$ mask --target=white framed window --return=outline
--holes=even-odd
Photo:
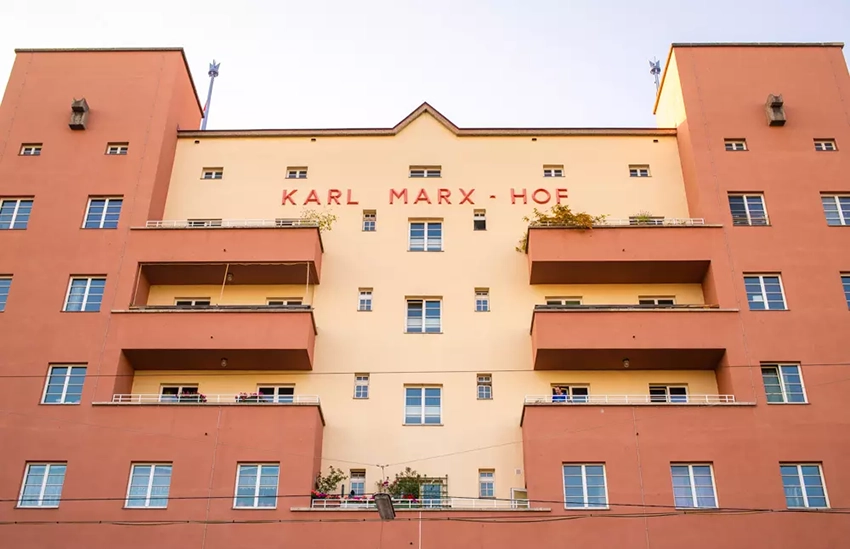
[[[829,508],[829,503],[824,481],[821,464],[816,463],[802,464],[780,463],[781,476],[786,499],[787,508]]]
[[[763,226],[769,224],[763,194],[736,194],[728,194],[728,199],[733,222],[733,225],[740,226]]]
[[[98,277],[72,277],[70,280],[64,306],[63,311],[68,312],[99,312],[104,292],[106,279]]]
[[[761,369],[767,402],[771,404],[780,403],[807,403],[806,394],[799,364],[762,364]]]
[[[650,402],[657,403],[688,403],[688,394],[687,387],[682,385],[649,385]]]
[[[167,508],[172,474],[172,463],[167,463],[132,463],[125,504],[125,508]]]
[[[275,297],[273,298],[267,298],[266,303],[267,306],[300,306],[304,304],[302,298],[288,297]]]
[[[369,398],[369,386],[370,378],[369,374],[365,373],[355,374],[354,391],[354,399],[365,399]]]
[[[90,229],[90,228],[101,229],[117,228],[123,202],[123,198],[119,197],[104,198],[96,197],[90,197],[88,202],[83,224],[83,228]]]
[[[42,151],[42,143],[30,143],[28,144],[22,144],[19,155],[23,156],[39,156]]]
[[[442,423],[441,414],[442,388],[438,386],[405,386],[405,425],[438,425]]]
[[[257,392],[263,402],[287,403],[294,403],[294,391],[295,387],[292,385],[263,385],[257,387]]]
[[[67,463],[27,463],[24,479],[18,501],[18,507],[29,507],[52,508],[59,507],[66,471]]]
[[[718,508],[717,498],[713,474],[713,468],[711,464],[671,464],[671,470],[675,508]]]
[[[726,151],[744,151],[748,150],[747,148],[746,139],[724,139],[724,146]]]
[[[664,306],[675,305],[675,297],[669,296],[639,296],[639,305],[645,305]]]
[[[409,221],[409,251],[427,251],[431,252],[442,251],[442,228],[442,221]]]
[[[239,464],[237,469],[236,490],[234,501],[234,508],[277,508],[277,493],[280,467],[278,462],[272,464]]]
[[[486,210],[478,209],[473,211],[473,227],[474,231],[484,231],[487,229],[486,214]]]
[[[563,165],[543,165],[543,177],[564,177]]]
[[[55,365],[50,367],[47,378],[41,402],[43,404],[80,404],[87,368],[81,365]]]
[[[814,139],[814,147],[816,151],[837,151],[836,141],[833,139]]]
[[[372,232],[376,231],[376,210],[363,210],[362,227],[363,232]]]
[[[222,219],[188,219],[187,222],[187,228],[213,228],[222,226]]]
[[[780,274],[766,274],[764,275],[744,275],[745,287],[750,310],[787,310],[785,297]]]
[[[286,176],[287,179],[306,179],[308,167],[287,167]]]
[[[201,396],[197,385],[162,385],[160,389],[159,401],[164,403],[175,402],[201,402]]]
[[[495,498],[495,470],[491,469],[479,469],[479,498],[486,499],[491,498]]]
[[[365,490],[366,474],[365,470],[359,469],[352,469],[350,472],[350,493],[357,497],[365,495]]]
[[[373,288],[359,288],[358,307],[357,311],[372,311],[373,301]]]
[[[437,178],[441,177],[441,166],[410,166],[409,171],[409,177],[414,178]]]
[[[564,297],[545,297],[545,302],[547,306],[577,306],[582,304],[582,296]]]
[[[490,400],[493,398],[492,387],[492,374],[478,374],[477,379],[477,400]]]
[[[211,301],[209,297],[186,297],[182,298],[175,298],[174,305],[177,307],[208,307],[211,305]]]
[[[841,276],[841,280],[845,299],[849,309],[850,307],[850,274],[842,273]],[[0,311],[2,311],[4,306],[5,302],[3,294],[3,280],[4,279],[0,278]],[[8,278],[9,282],[12,280]],[[8,286],[6,291],[8,292]]]
[[[649,165],[629,165],[629,173],[630,177],[649,177],[650,175]]]
[[[441,333],[442,329],[441,324],[441,299],[435,298],[433,299],[407,299],[406,333]]]
[[[26,229],[28,224],[33,205],[33,199],[2,199],[0,202],[0,230],[7,229]]]
[[[223,168],[203,168],[202,173],[201,179],[210,180],[218,180],[223,178]]]
[[[490,312],[490,302],[489,289],[485,288],[475,288],[475,312]]]
[[[0,276],[0,312],[5,311],[7,301],[10,290],[12,280],[12,276]]]
[[[557,384],[552,386],[552,403],[587,403],[589,399],[589,387],[585,385],[573,385]]]
[[[821,195],[822,206],[829,226],[845,226],[850,224],[850,195]],[[3,227],[2,222],[0,222],[0,228]]]
[[[607,493],[607,484],[604,464],[584,464],[564,463],[563,468],[564,496],[565,508],[569,509],[608,508]]]
[[[105,155],[127,155],[128,153],[129,144],[125,142],[123,143],[108,143],[106,148]]]

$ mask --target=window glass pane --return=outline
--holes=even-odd
[[[780,403],[785,401],[777,370],[771,366],[766,368],[762,368],[762,375],[768,403]]]
[[[425,223],[410,223],[410,230],[409,234],[410,238],[410,250],[425,250]]]
[[[767,223],[766,215],[764,207],[763,197],[759,196],[750,196],[746,198],[747,204],[749,211],[750,223],[753,225],[766,225]]]

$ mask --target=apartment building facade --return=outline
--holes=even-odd
[[[842,401],[850,364],[850,231],[850,76],[839,44],[679,44],[672,46],[655,106],[658,129],[464,129],[426,103],[388,129],[197,130],[202,112],[182,50],[19,50],[0,109],[0,477],[0,524],[13,547],[152,547],[498,547],[573,544],[591,547],[838,547],[850,536],[850,476],[843,465],[850,450],[850,417]],[[409,468],[422,477],[395,501],[396,520],[381,522],[369,496]],[[347,476],[331,491],[319,494],[315,480],[334,466]],[[564,226],[563,205],[597,218],[586,228]]]

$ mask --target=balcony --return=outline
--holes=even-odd
[[[115,394],[110,402],[97,403],[103,405],[109,404],[118,405],[146,405],[167,406],[176,405],[180,406],[187,405],[231,405],[244,406],[248,405],[275,406],[281,405],[285,406],[302,405],[317,406],[321,404],[318,395],[299,395],[277,396],[256,395],[247,393],[229,394],[198,394],[167,395],[159,394]]]
[[[712,258],[724,253],[722,227],[718,225],[706,225],[702,219],[655,219],[638,223],[634,220],[609,220],[589,230],[563,226],[534,225],[529,228],[526,252],[528,256],[531,284],[575,284],[700,283],[704,280]]]
[[[550,511],[550,508],[538,508],[532,507],[527,499],[504,500],[488,499],[446,497],[437,499],[421,499],[393,498],[393,506],[397,511],[412,510],[453,510],[476,511]],[[360,511],[365,510],[376,511],[375,502],[368,496],[361,497],[348,497],[317,499],[312,499],[310,510]],[[295,508],[291,510],[307,510]]]
[[[235,306],[213,306],[189,308],[169,306],[138,307],[127,310],[113,311],[110,332],[111,344],[119,347],[133,368],[149,370],[204,370],[225,368],[229,370],[312,370],[316,331],[311,307],[306,305],[254,306]]]
[[[654,305],[560,306],[539,305],[534,308],[531,330],[534,368],[538,370],[583,370],[664,369],[716,369],[728,346],[740,340],[740,331],[737,321],[737,310],[700,305],[683,305],[661,306]]]
[[[569,396],[563,395],[559,398],[553,395],[539,396],[526,396],[524,400],[524,406],[546,405],[559,406],[590,406],[599,405],[610,406],[614,405],[619,406],[653,405],[666,406],[709,406],[742,404],[737,402],[734,395],[720,394],[707,395],[690,394],[681,396],[637,395],[601,395]]]

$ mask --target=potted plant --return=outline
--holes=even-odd
[[[261,403],[268,402],[267,396],[257,392],[247,393],[243,392],[238,394],[237,394],[235,398],[238,403]]]
[[[585,230],[591,229],[596,225],[602,223],[606,219],[607,215],[592,215],[585,212],[574,212],[567,204],[556,204],[549,209],[549,211],[542,212],[535,208],[533,210],[531,216],[525,216],[522,220],[533,226],[551,226],[562,227]],[[517,252],[527,253],[528,237],[528,232],[526,232],[516,248]]]
[[[655,222],[657,218],[652,213],[648,211],[642,210],[629,218],[630,224],[635,225],[642,225],[659,224]]]
[[[315,489],[311,491],[311,499],[334,499],[334,493],[341,482],[349,477],[343,471],[332,466],[329,466],[329,471],[327,475],[322,475],[321,471],[317,475],[315,485]],[[340,496],[336,495],[337,499]]]
[[[178,396],[178,402],[183,403],[205,403],[207,400],[206,396],[203,394],[195,392],[182,391]]]

